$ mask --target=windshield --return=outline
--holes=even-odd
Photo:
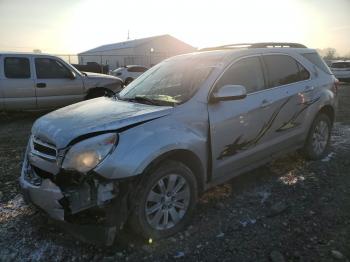
[[[119,93],[119,99],[140,102],[149,102],[153,101],[153,104],[163,105],[175,105],[183,103],[190,99],[196,92],[203,82],[207,79],[213,68],[217,65],[219,57],[185,57],[167,60],[155,66],[135,80]]]

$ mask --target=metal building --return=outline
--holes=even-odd
[[[117,43],[105,45],[83,52],[78,54],[78,58],[79,64],[85,64],[89,62],[96,62],[102,65],[109,65],[109,69],[112,70],[121,66],[132,65],[142,65],[148,67],[158,63],[166,58],[176,55],[192,52],[196,49],[194,47],[179,40],[169,35],[159,35],[161,36],[156,36]]]

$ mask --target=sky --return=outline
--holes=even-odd
[[[208,1],[186,0],[169,1],[165,0],[58,0],[0,0],[0,51],[31,51],[39,49],[46,53],[59,54],[75,54],[101,45],[125,41],[129,31],[130,39],[135,39],[164,34],[169,34],[191,45],[199,48],[224,44],[256,42],[298,42],[313,48],[336,48],[338,55],[350,55],[350,0],[212,0]]]

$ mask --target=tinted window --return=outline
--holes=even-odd
[[[319,53],[313,52],[315,53],[306,53],[301,55],[303,56],[307,59],[312,63],[318,67],[325,72],[329,74],[333,74],[332,73],[325,62],[323,60],[318,54]]]
[[[269,87],[274,87],[288,84],[300,81],[299,73],[299,69],[296,61],[292,58],[286,55],[265,55],[264,60],[267,68],[269,79]]]
[[[300,64],[301,63],[296,62],[298,66],[299,70],[299,75],[300,81],[309,79],[310,78],[310,74],[305,67]]]
[[[148,69],[147,68],[141,67],[132,67],[128,68],[128,71],[131,72],[144,72]]]
[[[219,80],[216,86],[219,88],[225,85],[241,85],[245,87],[248,93],[255,92],[264,89],[264,78],[259,58],[257,57],[248,57],[250,58],[245,58],[233,64],[223,75]]]
[[[4,68],[5,76],[8,78],[30,78],[30,65],[29,60],[28,58],[12,57],[6,57],[4,61]]]
[[[37,78],[41,78],[45,79],[50,78],[70,78],[71,76],[71,72],[60,62],[54,59],[46,58],[36,58],[35,61],[36,70]]]

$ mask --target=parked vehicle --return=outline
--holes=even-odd
[[[335,61],[331,64],[330,68],[333,73],[334,73],[335,77],[341,81],[346,82],[350,82],[350,61]]]
[[[106,94],[111,95],[115,92],[120,91],[122,87],[122,82],[119,78],[107,75],[81,72],[61,59],[55,56],[33,53],[0,53],[0,110],[28,110],[58,108],[84,100],[97,97]]]
[[[111,74],[120,78],[124,81],[125,85],[127,85],[146,71],[148,70],[148,68],[143,66],[135,65],[127,65],[129,66],[119,68],[112,71]]]
[[[329,143],[330,134],[335,116],[337,81],[316,51],[298,44],[262,43],[240,46],[231,45],[213,48],[168,59],[155,66],[134,81],[113,98],[103,97],[66,107],[45,115],[35,122],[25,156],[20,182],[26,199],[43,209],[54,219],[71,223],[72,219],[89,210],[101,210],[106,217],[106,224],[111,228],[107,243],[111,243],[112,236],[127,222],[137,234],[155,239],[169,236],[184,228],[189,221],[199,195],[206,190],[238,175],[253,169],[283,154],[300,149],[308,159],[320,159],[326,154]]]

